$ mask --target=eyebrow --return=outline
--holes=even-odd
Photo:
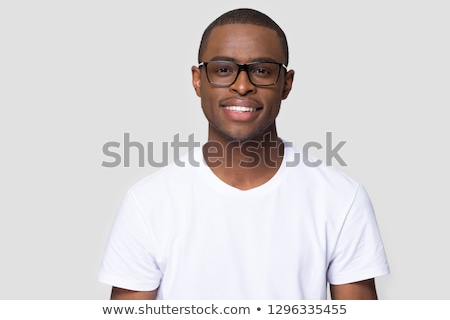
[[[259,62],[268,62],[281,63],[276,60],[272,58],[268,57],[257,57],[246,63]],[[238,63],[237,60],[231,57],[225,56],[216,56],[212,58],[208,61],[229,61],[233,62]]]

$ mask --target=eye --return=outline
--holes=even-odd
[[[235,64],[229,62],[223,61],[215,61],[208,64],[209,71],[208,71],[210,76],[215,77],[220,77],[222,78],[227,77],[225,78],[231,77],[235,74],[237,67]]]
[[[257,73],[262,75],[265,74],[270,73],[270,71],[266,69],[262,68],[259,68],[255,70],[254,69],[254,73]]]
[[[219,68],[214,72],[223,74],[227,73],[231,73],[233,71],[228,67],[223,66]]]
[[[259,65],[255,65],[253,70],[250,72],[255,76],[263,78],[271,76],[271,75],[273,72],[273,67],[272,65],[258,64]]]

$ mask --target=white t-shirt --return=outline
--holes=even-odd
[[[99,281],[117,287],[138,291],[149,291],[158,288],[157,299],[257,299],[261,300],[282,299],[327,299],[327,283],[344,284],[376,277],[390,272],[371,203],[363,187],[339,171],[327,166],[309,167],[297,160],[301,150],[286,146],[282,165],[272,179],[258,187],[243,191],[226,184],[216,176],[204,162],[201,148],[195,149],[192,154],[181,159],[185,167],[178,166],[173,163],[132,186],[123,200],[112,229],[99,275]]]

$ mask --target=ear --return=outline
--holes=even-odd
[[[192,76],[192,83],[195,91],[198,97],[201,97],[201,72],[200,68],[194,66],[191,68]]]
[[[286,99],[288,96],[292,88],[293,81],[294,77],[294,70],[288,70],[290,71],[286,72],[285,78],[283,91],[282,96],[282,100]]]

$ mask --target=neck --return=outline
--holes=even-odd
[[[235,141],[227,139],[222,136],[215,135],[210,132],[207,143],[203,147],[203,154],[206,162],[213,172],[222,180],[226,183],[239,189],[246,190],[254,188],[265,183],[273,177],[281,165],[284,154],[284,146],[282,141],[278,137],[275,128],[265,134],[245,141]]]

